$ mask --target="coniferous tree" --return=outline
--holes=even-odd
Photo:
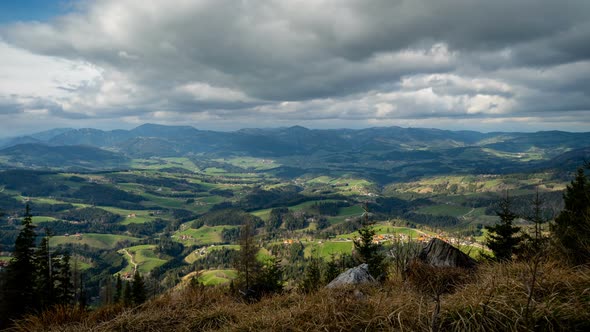
[[[335,255],[332,255],[330,260],[326,264],[326,269],[324,275],[324,283],[327,284],[329,283],[337,277],[340,273],[339,266],[334,256]]]
[[[315,258],[312,258],[307,265],[305,269],[305,274],[301,285],[301,289],[306,293],[310,293],[316,291],[320,286],[321,279],[321,275],[320,264],[319,259]]]
[[[590,262],[590,182],[584,171],[584,167],[577,170],[576,176],[567,187],[563,197],[565,206],[563,211],[559,214],[552,229],[556,243],[561,252],[571,263],[576,265]],[[585,167],[590,169],[590,163],[586,163]]]
[[[519,252],[519,258],[528,259],[540,255],[546,249],[547,239],[542,233],[543,224],[549,220],[546,211],[543,210],[544,202],[541,198],[537,189],[536,195],[531,202],[532,207],[531,211],[527,213],[524,219],[534,224],[534,229],[532,234],[523,234]]]
[[[247,221],[242,227],[240,233],[240,238],[239,243],[240,247],[239,254],[235,263],[235,266],[238,272],[238,287],[243,288],[245,292],[248,292],[254,284],[255,279],[256,280],[261,269],[261,265],[256,256],[260,248],[255,244],[254,233],[254,229],[251,221]]]
[[[55,269],[55,278],[57,285],[55,291],[55,297],[56,303],[61,304],[71,304],[73,300],[74,296],[74,287],[72,281],[72,275],[70,263],[71,258],[70,253],[66,251],[60,256],[56,256],[54,265]]]
[[[80,283],[80,285],[78,301],[78,305],[80,309],[84,310],[87,308],[88,304],[88,295],[86,289],[85,289],[83,280],[81,278]]]
[[[136,306],[137,305],[141,304],[146,301],[147,297],[145,286],[143,279],[138,271],[136,270],[134,274],[133,282],[132,287],[132,296],[133,302]]]
[[[4,285],[3,293],[2,324],[7,325],[7,319],[19,317],[26,313],[38,308],[37,307],[34,294],[36,279],[36,274],[35,257],[34,253],[36,236],[29,206],[27,203],[25,211],[25,215],[22,221],[22,228],[16,239],[12,258],[5,272],[6,279]]]
[[[363,206],[364,212],[363,228],[358,229],[359,238],[353,241],[355,250],[358,254],[357,260],[361,263],[365,263],[368,264],[368,271],[376,280],[384,280],[386,272],[386,267],[384,263],[384,256],[381,252],[382,247],[381,244],[374,242],[374,238],[377,232],[372,228],[373,223],[369,222],[368,211],[365,205]]]
[[[125,306],[129,306],[131,305],[133,300],[132,298],[132,294],[131,287],[129,284],[130,283],[126,281],[124,282],[123,293],[123,303]]]
[[[265,263],[255,278],[253,288],[257,293],[256,295],[259,296],[263,294],[269,294],[281,292],[283,289],[283,284],[282,280],[283,270],[279,262],[275,257],[270,257]]]
[[[123,289],[122,280],[119,273],[116,276],[116,281],[115,292],[113,300],[114,303],[118,303],[121,302]]]
[[[501,221],[496,225],[487,227],[488,232],[488,237],[486,241],[486,246],[494,253],[494,259],[503,261],[512,259],[512,255],[515,254],[521,241],[521,237],[516,235],[520,231],[520,227],[514,226],[513,221],[518,217],[511,209],[511,201],[507,193],[505,197],[500,201],[497,213]]]
[[[55,303],[55,286],[53,272],[53,264],[51,254],[49,248],[49,238],[50,234],[46,230],[46,236],[41,241],[35,255],[35,259],[36,271],[37,269],[35,286],[36,292],[36,300],[40,308],[46,308]]]

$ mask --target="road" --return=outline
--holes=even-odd
[[[137,271],[137,267],[138,265],[134,260],[133,255],[130,254],[127,250],[128,249],[123,249],[124,253],[130,257],[130,261],[133,266],[134,264],[134,275]]]

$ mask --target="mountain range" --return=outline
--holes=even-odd
[[[361,129],[308,129],[300,126],[266,129],[243,129],[231,132],[201,130],[188,126],[168,126],[152,124],[145,124],[133,129],[105,131],[87,128],[82,129],[60,128],[25,136],[0,140],[0,164],[4,167],[15,167],[87,169],[126,168],[131,159],[141,158],[186,157],[197,159],[228,158],[242,156],[277,159],[282,166],[274,170],[277,174],[298,170],[294,173],[316,172],[365,173],[374,178],[381,178],[385,181],[431,174],[452,173],[487,173],[510,172],[534,168],[570,166],[579,164],[589,157],[590,132],[578,133],[555,131],[524,133],[458,131],[418,128],[384,127]]]

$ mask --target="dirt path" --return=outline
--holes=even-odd
[[[472,208],[471,210],[462,216],[461,217],[464,221],[467,217],[469,215],[474,212],[475,208]]]
[[[137,271],[137,267],[138,265],[134,260],[133,255],[130,254],[127,250],[128,249],[123,249],[124,253],[130,257],[130,261],[134,266],[134,275]]]

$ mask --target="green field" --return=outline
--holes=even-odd
[[[174,198],[158,196],[152,194],[146,193],[145,193],[140,194],[150,202],[162,207],[175,209],[182,208],[186,205],[185,201],[187,200],[185,199]]]
[[[198,280],[204,284],[205,286],[209,286],[225,284],[236,278],[237,278],[237,271],[232,269],[228,269],[224,270],[206,270],[202,272]]]
[[[343,253],[351,254],[353,246],[353,241],[319,241],[306,244],[305,245],[304,253],[305,257],[320,257],[326,259],[330,258],[332,254],[337,256]]]
[[[465,215],[469,213],[472,209],[467,207],[460,206],[447,204],[440,204],[442,205],[437,205],[424,207],[417,210],[416,212],[423,214],[427,214],[441,216],[447,216],[460,217]]]
[[[267,170],[279,167],[281,164],[276,163],[274,160],[249,157],[237,157],[239,158],[223,159],[215,159],[215,161],[228,163],[229,164],[247,169],[257,170],[255,171]]]
[[[178,168],[183,168],[190,171],[195,172],[199,171],[199,168],[191,161],[187,158],[151,158],[149,159],[136,159],[132,160],[131,166],[136,169],[155,170],[159,170],[165,168],[177,167]]]
[[[7,261],[7,262],[11,260],[11,257],[9,256],[0,256],[0,261]]]
[[[189,228],[185,230],[181,231],[175,233],[174,237],[176,241],[180,242],[186,245],[205,245],[214,244],[222,242],[221,233],[223,229],[229,229],[239,227],[237,226],[222,225],[224,226],[204,226],[198,229]]]
[[[198,272],[192,272],[184,276],[182,279],[185,282],[189,282],[194,276],[199,275],[198,280],[201,283],[206,286],[214,286],[219,285],[226,284],[230,282],[237,277],[237,271],[233,269],[225,269],[221,270],[215,269],[210,270],[202,270]]]
[[[382,223],[373,225],[377,235],[378,234],[403,234],[408,236],[413,239],[417,238],[423,233],[427,233],[433,236],[433,233],[419,230],[413,228],[401,227],[397,227]],[[336,238],[341,239],[354,239],[358,237],[358,232],[355,232],[350,233],[337,235]]]
[[[75,265],[77,265],[77,269],[81,271],[84,271],[92,267],[92,264],[76,259],[76,257],[75,256],[72,260],[71,265],[72,270],[76,269],[75,268]]]
[[[90,247],[98,249],[113,249],[119,244],[127,242],[132,243],[137,241],[140,239],[132,237],[121,235],[107,234],[85,233],[78,237],[77,235],[63,236],[54,236],[50,238],[50,246],[55,246],[67,244],[87,245]]]
[[[104,206],[97,206],[97,207],[113,213],[121,215],[123,219],[120,223],[124,225],[138,223],[143,223],[147,222],[152,221],[158,218],[158,216],[149,216],[150,210],[128,210],[119,208]]]
[[[32,222],[34,223],[49,222],[57,220],[58,219],[52,218],[54,217],[42,216],[33,216],[32,218]]]
[[[154,251],[156,247],[155,245],[140,245],[126,248],[117,251],[128,261],[128,265],[120,273],[133,273],[133,265],[131,261],[131,257],[124,251],[126,251],[133,256],[133,261],[137,264],[139,273],[149,273],[153,269],[162,265],[167,262],[167,260],[159,258]]]

